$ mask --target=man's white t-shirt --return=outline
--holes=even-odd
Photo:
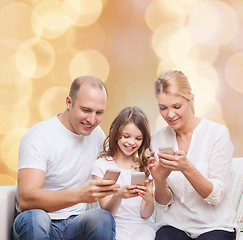
[[[31,128],[24,136],[21,141],[19,151],[19,165],[18,169],[29,168],[39,169],[45,172],[46,177],[43,189],[56,191],[81,186],[91,179],[91,170],[94,162],[97,158],[98,153],[102,150],[102,145],[105,138],[105,135],[99,126],[94,129],[89,136],[78,135],[68,130],[59,120],[56,116],[52,118],[38,123]],[[78,215],[86,210],[86,203],[81,203],[53,212],[47,212],[52,219],[65,219],[72,215]]]

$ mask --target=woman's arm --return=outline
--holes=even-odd
[[[162,205],[164,205],[168,204],[171,200],[172,199],[171,192],[168,188],[167,183],[167,178],[171,172],[172,171],[168,170],[162,166],[162,164],[157,160],[156,159],[154,155],[154,152],[151,152],[151,156],[149,159],[149,163],[148,167],[152,176],[154,180],[155,189],[154,191],[154,195],[156,202]]]

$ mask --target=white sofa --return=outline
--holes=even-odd
[[[13,221],[15,215],[16,193],[16,186],[0,186],[0,240],[10,240],[11,238],[11,233]],[[243,158],[235,158],[233,159],[232,170],[233,172],[237,172],[243,175]],[[238,217],[242,218],[239,215],[242,215],[243,210],[243,206],[240,207],[239,204],[236,204],[238,207]],[[243,240],[243,232],[241,232],[238,236],[238,240]],[[239,185],[241,189],[240,190],[242,196],[242,185]],[[232,191],[234,191],[235,187],[231,187]],[[243,205],[243,199],[241,199],[241,205]],[[238,191],[239,193],[239,188]]]

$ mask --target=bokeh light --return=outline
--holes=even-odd
[[[243,67],[242,69],[243,63],[243,53],[237,53],[229,58],[226,63],[225,70],[225,77],[229,85],[236,91],[243,93],[243,82],[241,76],[243,76]]]
[[[20,141],[24,134],[26,133],[27,129],[21,129],[21,128],[9,133],[2,139],[1,148],[1,157],[3,160],[3,161],[7,167],[16,172],[17,172],[18,164],[18,150]]]
[[[181,13],[176,12],[172,9],[169,9],[162,0],[153,0],[149,5],[147,8],[145,15],[145,17],[146,23],[151,30],[155,31],[161,24],[161,23],[172,22],[180,24],[184,24],[185,22],[185,13],[183,12],[179,12]]]
[[[19,141],[22,135],[36,123],[62,112],[66,109],[65,101],[72,80],[81,75],[93,75],[105,82],[108,92],[107,106],[101,126],[107,136],[111,122],[115,116],[124,106],[138,106],[144,111],[148,118],[152,132],[166,125],[159,113],[153,90],[153,81],[159,73],[171,69],[175,69],[183,71],[189,79],[194,95],[196,115],[223,124],[228,127],[235,150],[234,157],[243,156],[242,144],[243,140],[242,114],[243,90],[242,76],[243,54],[242,40],[243,36],[243,4],[241,0],[218,1],[220,0],[139,0],[128,1],[94,0],[0,0],[0,110],[1,114],[0,123],[0,185],[15,185],[17,176],[17,158]]]
[[[50,118],[57,114],[61,113],[66,109],[65,100],[69,93],[69,89],[62,87],[54,87],[45,91],[40,100],[40,111],[41,115],[43,118],[44,119]],[[59,104],[57,105],[56,103],[58,102]]]
[[[16,57],[16,64],[20,72],[24,75],[31,78],[37,78],[42,77],[42,76],[47,74],[52,68],[54,64],[55,60],[55,53],[53,48],[50,43],[44,40],[36,38],[34,38],[26,41],[21,44],[17,52]]]
[[[88,1],[84,0],[64,0],[63,3],[63,10],[67,18],[71,23],[72,24],[78,26],[87,26],[95,22],[99,17],[101,13],[102,9],[102,4],[101,0],[90,0]]]
[[[162,59],[173,60],[177,60],[187,56],[188,55],[190,51],[192,46],[191,39],[189,33],[182,25],[175,23],[166,23],[168,24],[164,24],[157,28],[153,35],[152,42],[154,50]]]
[[[40,36],[49,39],[56,38],[60,36],[65,33],[65,32],[69,27],[70,25],[68,21],[67,21],[63,12],[63,5],[61,1],[57,0],[43,0],[34,8],[32,17],[32,21],[33,27],[36,33]]]
[[[71,79],[74,79],[82,75],[92,75],[97,77],[103,81],[107,79],[110,70],[108,61],[106,59],[100,52],[92,50],[86,50],[78,53],[74,56],[70,64],[70,73]]]
[[[226,3],[222,1],[202,1],[195,6],[192,10],[190,14],[190,20],[189,27],[193,36],[196,41],[209,45],[214,46],[220,46],[225,44],[229,42],[235,35],[238,28],[238,20],[236,14],[232,8]],[[212,33],[214,34],[207,34]]]

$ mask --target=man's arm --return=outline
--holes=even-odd
[[[21,212],[22,211],[30,209],[42,209],[48,212],[56,211],[82,202],[86,203],[90,203],[95,202],[100,199],[104,197],[115,193],[117,191],[113,189],[119,188],[119,185],[116,185],[113,180],[94,180],[90,181],[83,185],[79,187],[68,189],[56,191],[52,191],[44,189],[43,188],[45,180],[45,172],[41,170],[29,168],[19,169],[18,178],[18,201]]]

